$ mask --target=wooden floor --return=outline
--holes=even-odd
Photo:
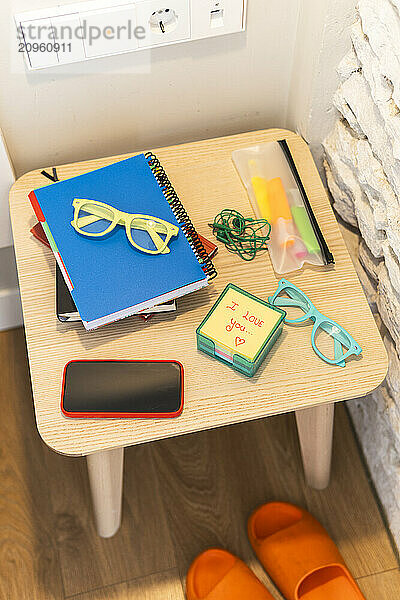
[[[13,330],[0,335],[0,600],[59,600],[65,598],[84,600],[184,600],[184,576],[188,566],[197,553],[210,546],[222,546],[238,554],[253,567],[278,599],[279,595],[269,583],[251,552],[245,533],[246,519],[252,509],[264,502],[277,499],[294,502],[308,509],[324,524],[335,540],[368,600],[398,600],[400,596],[400,569],[361,462],[344,408],[338,407],[335,434],[333,476],[331,487],[323,492],[312,491],[304,486],[295,425],[291,414],[132,448],[126,450],[124,510],[121,530],[113,539],[101,540],[93,528],[85,459],[70,459],[54,454],[39,440],[34,421],[23,331]]]

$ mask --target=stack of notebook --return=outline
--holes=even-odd
[[[65,310],[58,307],[67,318],[81,318],[86,329],[92,329],[130,315],[157,310],[168,310],[177,298],[205,287],[216,274],[212,261],[158,160],[153,154],[134,157],[91,172],[38,189],[30,194],[30,200],[57,261],[60,273],[58,287],[60,302],[62,287],[61,275],[71,300],[66,306],[67,295],[63,293]]]
[[[74,322],[81,321],[81,318],[74,302],[63,277],[61,270],[56,261],[56,276],[55,280],[56,298],[56,310],[57,318],[62,322]],[[173,300],[151,308],[138,315],[145,321],[156,313],[163,312],[173,312],[177,310],[177,302]],[[51,250],[51,248],[46,235],[40,222],[38,222],[31,230],[32,235]],[[211,259],[217,253],[217,246],[205,238],[199,235]]]

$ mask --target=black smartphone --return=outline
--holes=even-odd
[[[183,379],[183,367],[179,362],[158,360],[151,361],[133,360],[72,360],[65,366],[62,389],[61,410],[66,417],[81,418],[170,418],[179,416],[183,409],[184,384]]]

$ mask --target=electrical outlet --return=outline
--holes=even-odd
[[[178,25],[178,16],[174,10],[169,8],[156,10],[152,13],[149,20],[149,26],[151,31],[162,36],[168,33],[174,32]]]
[[[146,37],[138,42],[140,47],[147,47],[182,41],[190,38],[190,3],[186,0],[146,0],[137,3],[136,8],[138,25],[143,27],[146,32]]]

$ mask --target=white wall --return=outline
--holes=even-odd
[[[309,144],[320,171],[322,174],[322,142],[332,127],[337,115],[332,99],[339,82],[337,71],[338,64],[351,47],[350,28],[355,19],[355,7],[358,0],[301,0],[291,83],[288,102],[287,123],[288,128],[297,130]]]
[[[15,176],[8,152],[4,142],[2,134],[0,129],[0,249],[11,245],[12,243],[11,225],[9,216],[8,201],[8,192],[11,186],[14,182]]]
[[[49,6],[52,0],[2,0],[0,27],[0,79],[2,86],[0,101],[0,124],[9,148],[17,174],[43,166],[216,136],[272,126],[285,126],[298,12],[298,0],[249,0],[247,33],[239,34],[167,47],[151,51],[151,73],[135,73],[135,65],[149,57],[148,51],[101,59],[87,63],[86,72],[82,73],[82,64],[59,68],[50,72],[10,74],[10,41],[12,13]],[[57,1],[61,4],[68,4],[66,0]]]

